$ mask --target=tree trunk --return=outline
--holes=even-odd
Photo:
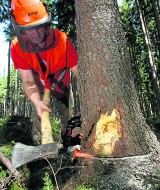
[[[74,105],[73,108],[74,106],[73,114],[76,115],[77,115],[77,114],[79,111],[79,103],[77,91],[77,85],[75,76],[72,74],[72,79],[71,77],[72,82],[72,86],[73,100]]]
[[[156,138],[147,125],[144,118],[141,113],[139,104],[133,81],[133,76],[131,70],[131,65],[119,15],[113,0],[104,1],[100,0],[91,1],[89,0],[75,0],[77,19],[77,30],[79,61],[79,72],[80,78],[78,82],[81,106],[82,122],[82,130],[84,137],[82,144],[83,150],[95,156],[93,162],[83,169],[81,174],[76,179],[81,184],[89,177],[97,176],[97,185],[98,189],[108,190],[113,189],[144,189],[144,176],[158,166],[159,162],[159,143]],[[70,190],[67,184],[64,189]]]
[[[158,1],[156,0],[151,0],[151,2],[154,14],[156,23],[157,30],[158,36],[158,41],[159,53],[160,51],[160,13],[158,7]]]
[[[15,115],[18,115],[18,72],[16,69],[15,74],[16,72],[15,77],[15,87],[14,100],[14,111]]]
[[[149,34],[149,31],[148,31],[145,19],[142,14],[141,7],[140,9],[140,4],[139,0],[136,0],[137,8],[139,12],[140,19],[142,28],[144,34],[147,47],[149,56],[150,64],[149,62],[150,66],[149,64],[151,70],[153,83],[154,85],[154,89],[157,101],[157,113],[159,113],[160,111],[160,87],[158,78],[156,65],[155,63],[154,54],[152,50],[152,46]]]
[[[10,95],[10,50],[11,40],[9,40],[8,49],[8,68],[7,83],[7,88],[6,99],[6,103],[7,113],[9,109],[10,112],[10,100],[11,102]]]

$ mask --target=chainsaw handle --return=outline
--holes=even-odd
[[[47,110],[43,110],[42,116],[41,119],[41,144],[45,144],[54,142],[52,135],[52,127],[50,121],[50,114]],[[44,101],[45,105],[49,106],[50,104],[50,89],[45,89],[43,99],[43,103]]]
[[[79,126],[76,126],[74,122],[75,120],[79,120],[80,121],[81,115],[77,115],[68,120],[67,125],[68,126],[72,128],[72,129],[76,127],[80,127],[81,125],[81,121],[79,124]],[[67,128],[67,127],[66,126],[66,128]]]

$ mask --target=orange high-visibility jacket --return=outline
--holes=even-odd
[[[36,54],[32,53],[24,52],[21,47],[19,43],[17,38],[16,38],[12,41],[11,48],[10,48],[12,60],[13,60],[15,69],[16,69],[20,68],[25,70],[32,69],[36,72],[39,73],[40,78],[46,83],[46,87],[50,88],[47,82],[48,75],[56,72],[66,67],[71,68],[77,65],[78,57],[77,53],[75,49],[70,40],[71,39],[67,39],[67,35],[65,33],[58,30],[54,30],[55,37],[56,39],[55,43],[51,49],[44,51],[40,53],[39,54],[42,60],[46,63],[47,69],[45,75],[43,72],[40,65]],[[68,75],[66,71],[66,75],[63,80],[66,85],[71,82],[70,81],[70,76],[68,71]]]

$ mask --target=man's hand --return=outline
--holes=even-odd
[[[45,110],[49,112],[51,112],[51,108],[49,106],[45,105],[45,104],[41,99],[39,89],[35,82],[32,70],[28,70],[18,69],[19,72],[22,79],[24,90],[27,97],[32,101],[35,106],[37,110],[37,113],[40,118],[42,117],[43,110]]]
[[[36,107],[38,116],[41,118],[42,116],[43,111],[45,110],[49,112],[51,112],[51,108],[49,106],[45,105],[46,104],[42,101],[40,101],[35,105]]]

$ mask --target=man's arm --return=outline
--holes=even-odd
[[[34,104],[35,106],[40,100],[41,102],[40,94],[39,90],[35,82],[32,72],[32,70],[28,70],[18,69],[20,75],[22,80],[24,90],[26,95]]]
[[[28,70],[18,69],[20,75],[22,80],[24,90],[27,97],[32,101],[35,106],[37,110],[38,115],[41,117],[42,115],[42,113],[44,109],[48,111],[51,111],[51,109],[42,102],[44,101],[41,101],[41,99],[39,89],[35,82],[34,77],[32,71],[33,70]]]

